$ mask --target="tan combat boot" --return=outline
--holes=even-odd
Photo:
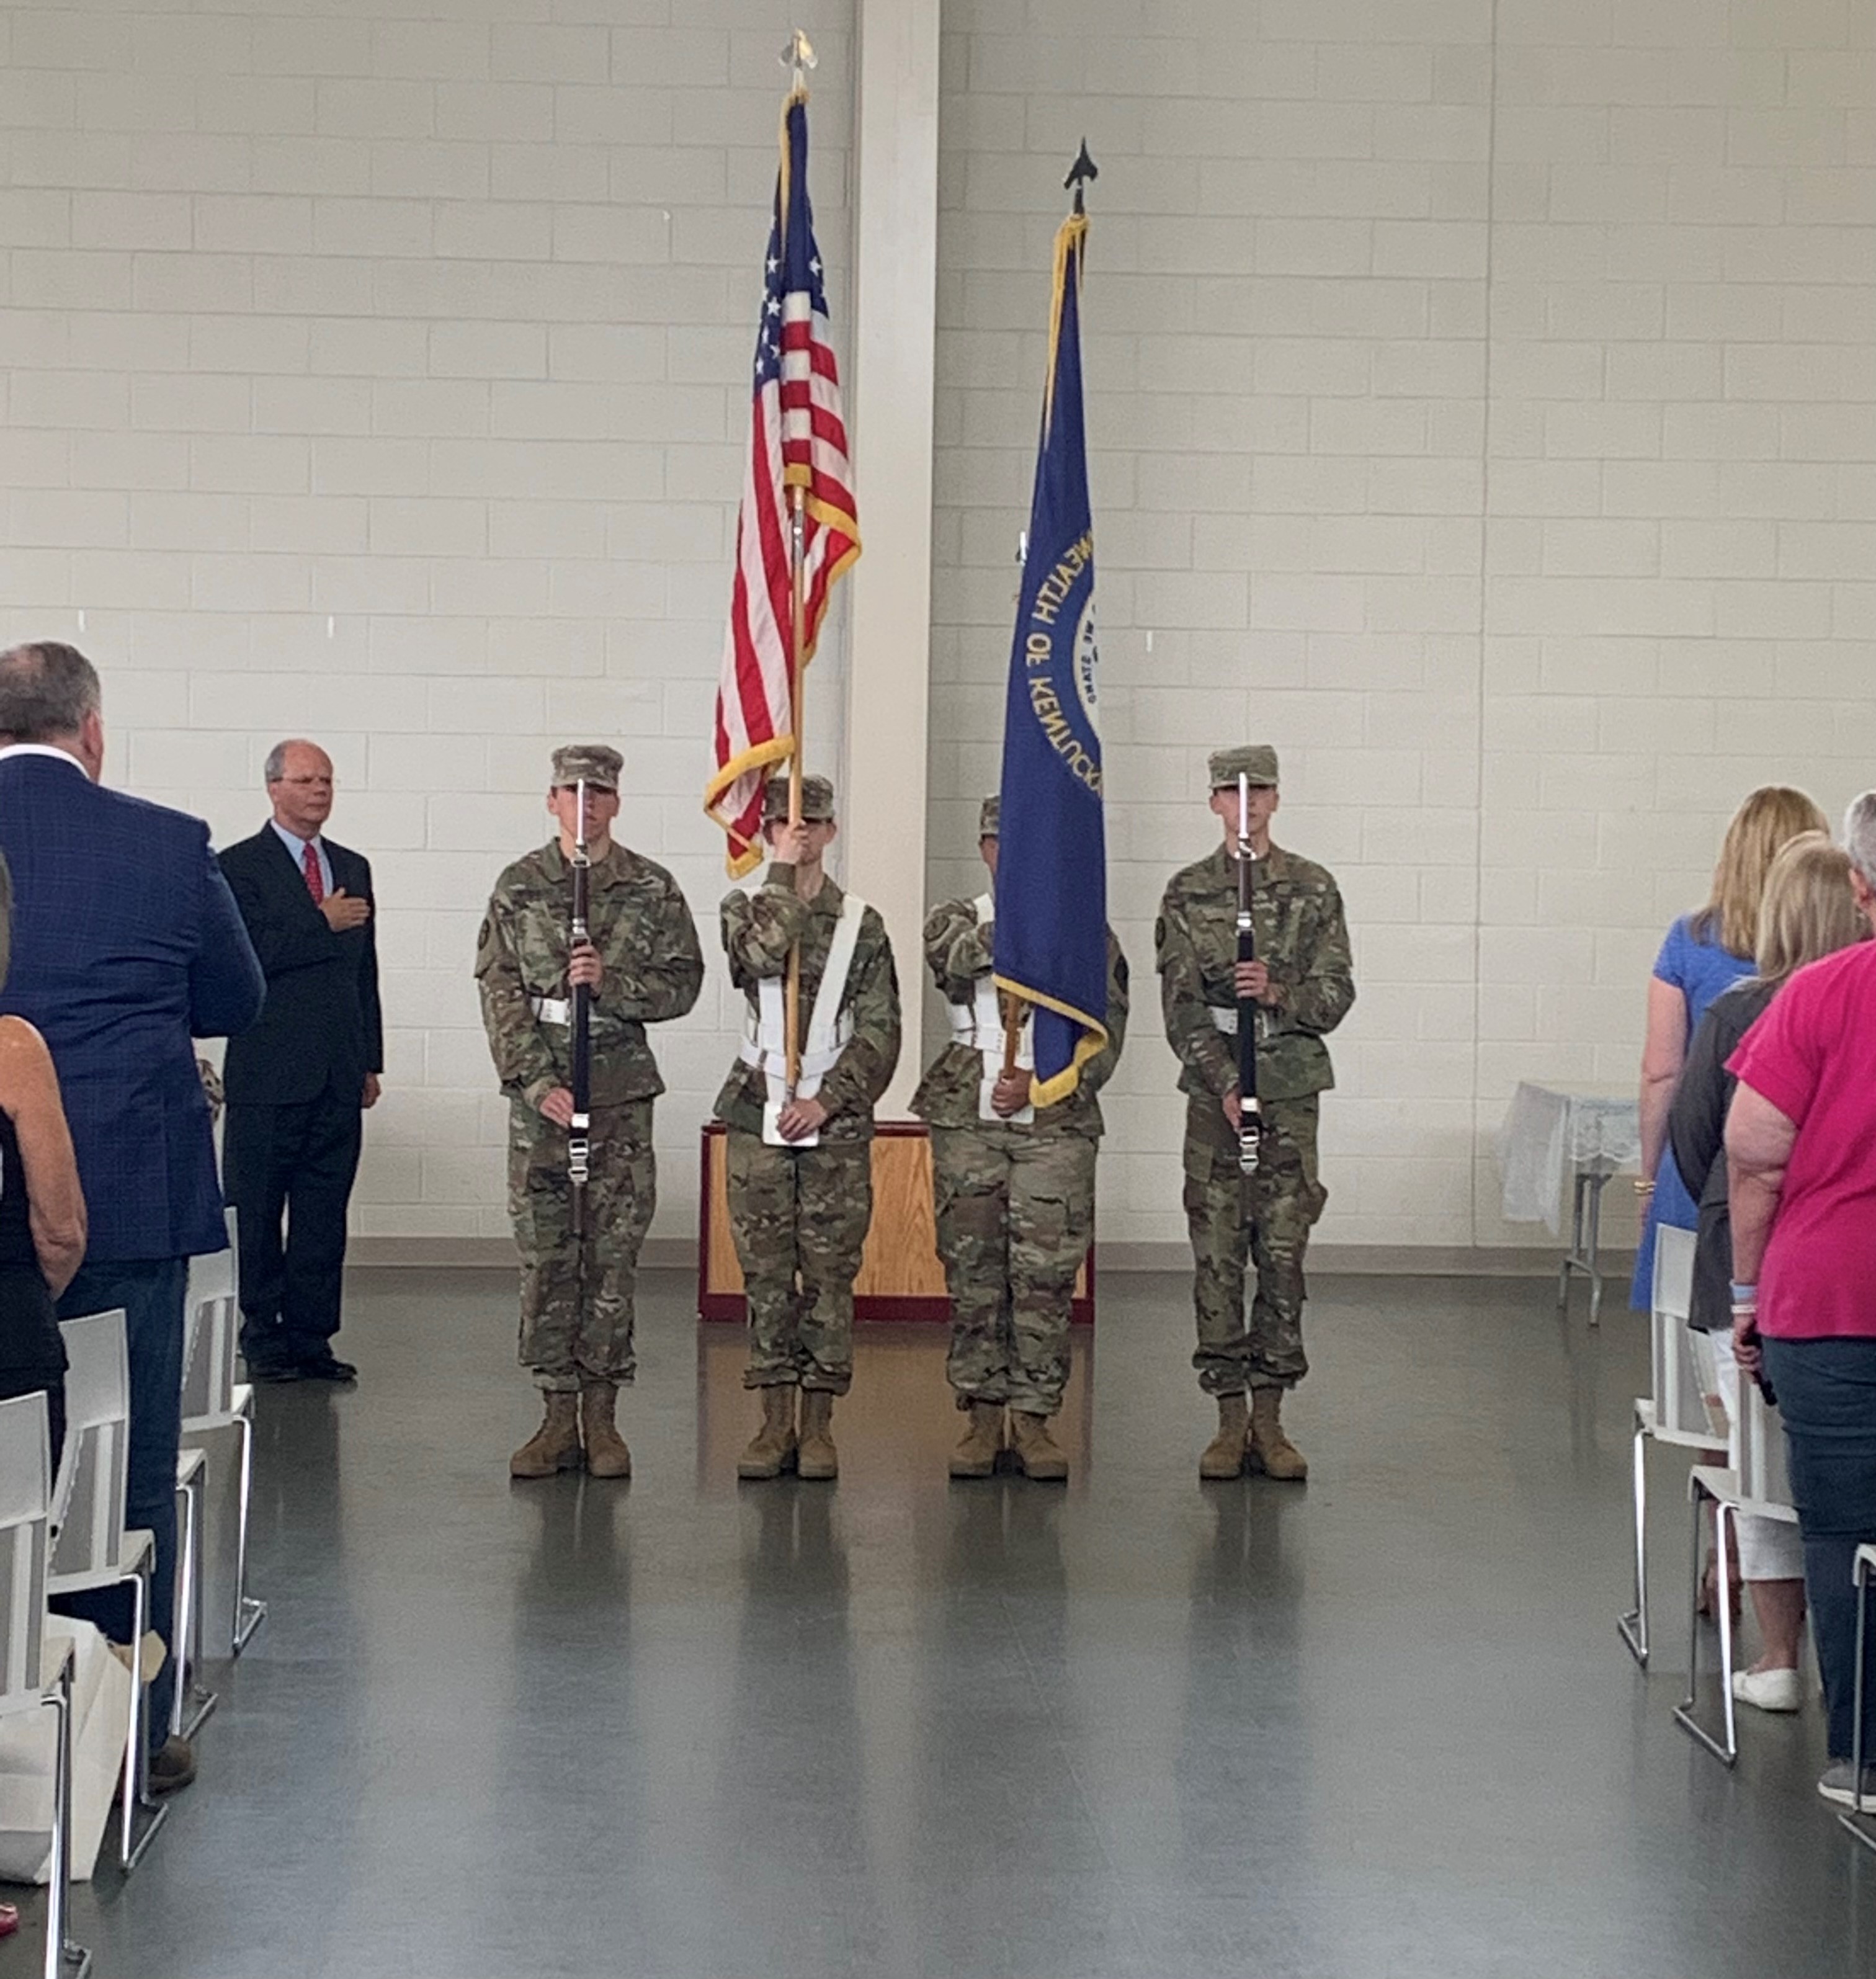
[[[981,1478],[993,1476],[996,1458],[1003,1444],[1004,1410],[1002,1404],[972,1402],[968,1412],[966,1430],[950,1458],[949,1474],[954,1478]]]
[[[763,1420],[756,1434],[741,1454],[737,1467],[739,1477],[747,1480],[770,1480],[795,1467],[797,1447],[794,1422],[796,1391],[793,1385],[774,1385],[762,1389]]]
[[[1242,1476],[1245,1460],[1248,1419],[1246,1398],[1242,1394],[1218,1396],[1219,1426],[1217,1433],[1202,1454],[1198,1471],[1202,1480],[1231,1480]]]
[[[630,1450],[614,1425],[617,1387],[612,1384],[595,1384],[582,1389],[581,1395],[581,1425],[588,1474],[602,1479],[628,1478],[631,1473]]]
[[[1303,1481],[1308,1473],[1306,1460],[1286,1436],[1279,1419],[1284,1391],[1272,1386],[1254,1390],[1247,1454],[1251,1469],[1281,1481]]]
[[[541,1428],[510,1457],[510,1477],[530,1480],[551,1477],[561,1470],[580,1467],[581,1447],[578,1415],[578,1398],[574,1393],[549,1391],[545,1394],[545,1417]]]
[[[824,1390],[804,1390],[801,1399],[801,1417],[797,1470],[803,1480],[827,1481],[838,1477],[837,1454],[830,1432],[834,1396]]]
[[[1025,1475],[1032,1481],[1066,1482],[1069,1471],[1068,1460],[1051,1434],[1048,1417],[1012,1410],[1010,1416],[1013,1444],[1017,1460]]]

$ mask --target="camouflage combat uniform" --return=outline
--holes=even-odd
[[[1213,1009],[1235,1011],[1237,880],[1235,858],[1224,846],[1175,875],[1162,900],[1155,936],[1166,1036],[1182,1062],[1179,1086],[1189,1097],[1184,1146],[1184,1201],[1195,1255],[1198,1348],[1193,1359],[1203,1390],[1216,1397],[1295,1385],[1308,1371],[1301,1333],[1307,1238],[1327,1199],[1317,1167],[1318,1096],[1334,1083],[1324,1035],[1337,1025],[1355,999],[1350,946],[1339,890],[1326,869],[1276,847],[1256,863],[1253,911],[1258,958],[1267,963],[1279,1002],[1258,1012],[1258,1081],[1264,1130],[1258,1172],[1248,1182],[1239,1171],[1238,1140],[1222,1111],[1222,1096],[1238,1085],[1237,1038],[1215,1027]],[[1247,1258],[1255,1261],[1258,1285],[1247,1329],[1244,1301]]]
[[[1092,1235],[1095,1160],[1103,1122],[1096,1094],[1112,1072],[1123,1045],[1128,1009],[1128,965],[1110,930],[1108,936],[1108,1047],[1082,1068],[1078,1089],[1064,1102],[1037,1112],[1032,1122],[983,1120],[979,1107],[985,1061],[976,1046],[954,1039],[930,1066],[911,1102],[914,1113],[930,1124],[938,1245],[953,1307],[947,1374],[961,1410],[975,1402],[1005,1405],[1020,1413],[1049,1417],[1059,1411],[1069,1370],[1069,1326],[1074,1281]],[[948,1004],[969,1007],[992,967],[993,923],[979,922],[976,900],[956,900],[934,909],[923,930],[926,963]]]
[[[890,940],[877,912],[865,907],[840,1008],[852,1020],[852,1034],[814,1096],[830,1112],[815,1146],[797,1149],[767,1144],[761,1136],[767,1081],[761,1067],[737,1062],[718,1096],[715,1114],[727,1124],[728,1209],[747,1291],[751,1345],[744,1384],[752,1389],[791,1386],[844,1395],[852,1378],[853,1285],[871,1216],[873,1109],[892,1076],[901,1043],[899,991]],[[800,943],[800,1008],[804,1030],[822,980],[845,896],[830,878],[810,903],[796,895],[794,866],[774,862],[754,891],[733,890],[721,903],[721,933],[732,980],[755,1011],[759,982],[785,975],[791,946]]]
[[[664,868],[615,843],[590,867],[588,930],[604,968],[591,1008],[591,1149],[584,1245],[571,1237],[567,1131],[542,1117],[539,1104],[553,1089],[571,1085],[571,1031],[563,1013],[539,1014],[536,1003],[566,1000],[572,870],[555,840],[509,865],[497,880],[480,933],[476,967],[489,1046],[510,1107],[508,1200],[522,1262],[519,1359],[549,1393],[578,1391],[583,1380],[624,1385],[634,1378],[634,1298],[636,1262],[656,1204],[652,1102],[665,1089],[645,1036],[645,1025],[684,1016],[698,1001],[704,964],[694,920],[676,882]]]

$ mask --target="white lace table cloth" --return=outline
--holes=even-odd
[[[1570,1084],[1525,1082],[1518,1085],[1499,1136],[1498,1151],[1503,1178],[1503,1215],[1508,1222],[1543,1222],[1553,1235],[1561,1233],[1565,1178],[1582,1169],[1610,1174],[1637,1165],[1640,1152],[1638,1100]]]

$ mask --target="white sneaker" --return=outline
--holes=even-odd
[[[1732,1680],[1735,1699],[1770,1713],[1793,1713],[1801,1709],[1803,1700],[1802,1682],[1799,1672],[1789,1669],[1774,1669],[1762,1671],[1748,1669],[1735,1672]]]
[[[1818,1782],[1818,1792],[1826,1801],[1854,1809],[1858,1802],[1853,1769],[1849,1761],[1832,1762]],[[1864,1765],[1862,1795],[1865,1809],[1876,1805],[1876,1766]]]

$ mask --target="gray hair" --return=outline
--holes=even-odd
[[[1857,797],[1848,808],[1844,827],[1844,845],[1854,867],[1872,887],[1876,887],[1876,791],[1868,791]]]
[[[270,786],[282,779],[284,773],[286,752],[290,744],[285,741],[275,744],[267,754],[264,766],[264,782]]]
[[[0,653],[0,733],[16,743],[46,743],[77,734],[87,715],[101,711],[101,691],[98,675],[91,662],[75,648],[60,642],[40,641],[19,645]]]

